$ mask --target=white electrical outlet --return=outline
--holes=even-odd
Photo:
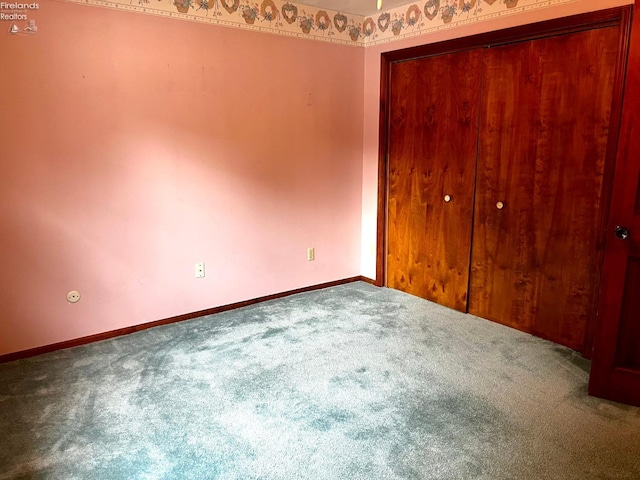
[[[80,299],[80,293],[77,291],[70,291],[67,295],[67,301],[70,303],[77,303]]]
[[[312,261],[315,260],[315,248],[313,247],[311,247],[307,249],[307,259],[308,261]]]
[[[200,262],[195,264],[195,277],[197,278],[201,278],[205,277],[205,266],[204,262]]]

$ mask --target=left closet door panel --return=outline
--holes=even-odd
[[[389,134],[387,286],[466,312],[467,307],[476,161],[482,55],[482,50],[478,49],[391,64],[390,76]]]

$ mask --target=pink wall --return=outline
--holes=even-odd
[[[361,235],[364,56],[363,49],[45,0],[36,14],[39,32],[31,37],[0,33],[0,106],[0,204],[2,269],[0,275],[0,355],[359,274]],[[194,279],[194,262],[206,261],[206,278]],[[83,298],[75,306],[65,301],[68,290],[79,290]],[[306,247],[316,247],[316,261],[306,262]]]
[[[364,276],[375,278],[376,266],[376,244],[378,169],[378,144],[380,85],[380,55],[385,52],[457,38],[556,18],[634,3],[633,0],[575,0],[577,1],[558,6],[534,10],[458,27],[447,28],[434,33],[413,37],[406,40],[367,47],[365,53],[364,126],[363,151],[363,186],[361,272]]]
[[[633,0],[585,0],[362,49],[85,6],[42,0],[39,9],[28,16],[37,20],[39,32],[32,36],[14,36],[0,32],[0,153],[0,260],[0,355],[359,274],[375,277],[379,71],[381,52],[629,3]],[[207,277],[194,279],[194,262],[205,261]],[[79,289],[83,299],[73,306],[66,301],[66,292]],[[316,247],[316,261],[306,262],[306,247]]]

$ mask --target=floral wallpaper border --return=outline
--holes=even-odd
[[[62,0],[70,2],[219,25],[356,46],[369,46],[433,32],[439,30],[526,11],[577,1],[573,0],[424,0],[366,17],[313,7],[285,0]]]
[[[68,2],[77,3],[180,19],[278,34],[351,45],[363,46],[362,24],[363,17],[329,10],[325,10],[283,0],[133,0],[62,0]]]
[[[523,12],[578,1],[575,0],[422,0],[368,17],[362,19],[362,34],[364,46],[369,46],[433,32],[448,28],[455,27]]]

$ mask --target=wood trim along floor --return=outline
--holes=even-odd
[[[363,281],[375,285],[375,281],[369,278],[361,276],[357,276],[310,286],[287,291],[230,304],[150,322],[74,339],[11,353],[0,355],[0,364],[31,357],[55,351],[122,336],[150,328],[192,319],[199,317],[218,313],[296,294],[351,283],[357,281]]]

